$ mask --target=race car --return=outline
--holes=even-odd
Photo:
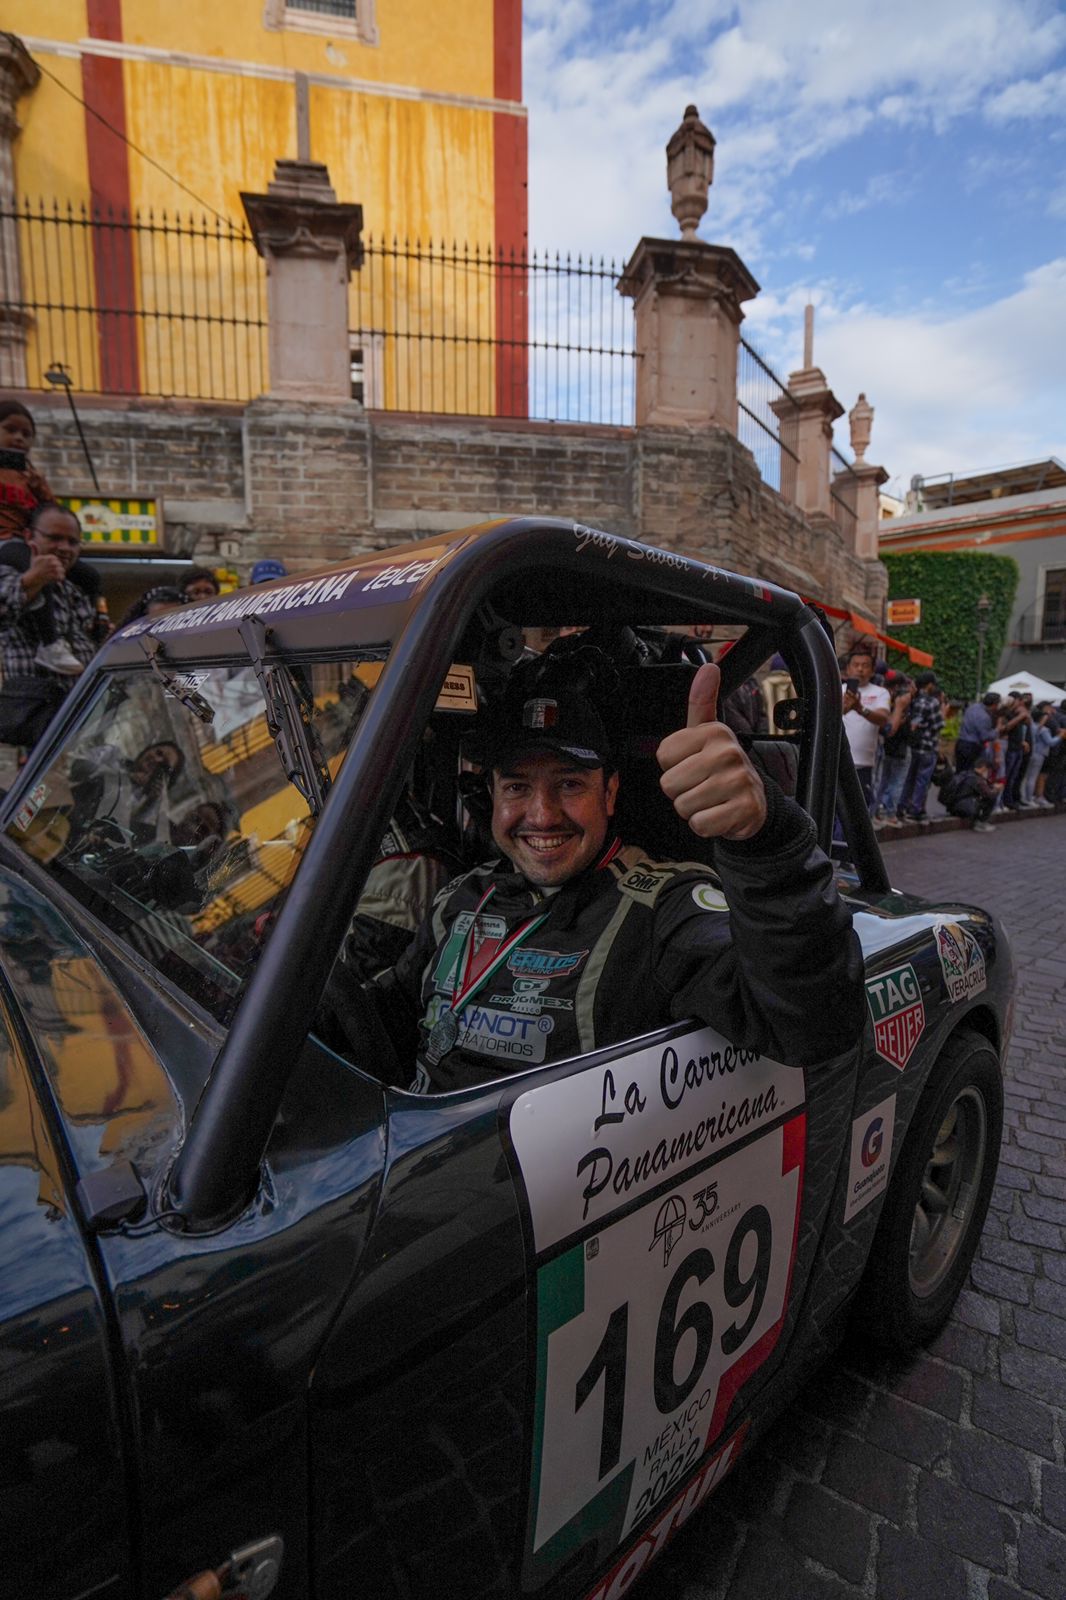
[[[0,1325],[4,1364],[0,1513],[12,1594],[157,1600],[199,1573],[200,1593],[377,1599],[618,1600],[773,1421],[804,1377],[833,1350],[850,1318],[881,1344],[913,1350],[941,1328],[970,1268],[996,1171],[1013,976],[1008,943],[992,916],[967,903],[929,904],[891,890],[841,730],[841,681],[825,619],[795,595],[697,559],[563,520],[504,519],[204,602],[122,628],[79,682],[3,803],[0,869]],[[724,704],[772,664],[779,687],[769,727],[739,734],[750,758],[808,810],[850,908],[865,957],[866,1030],[860,1049],[823,1067],[767,1058],[689,1020],[563,1061],[551,1060],[553,952],[530,950],[506,974],[510,1004],[472,1006],[463,1025],[500,1069],[485,1084],[422,1095],[358,983],[343,1036],[326,1026],[330,986],[368,907],[397,935],[370,888],[383,864],[481,858],[471,738],[514,676],[547,660],[610,682],[626,825],[657,858],[699,862],[706,911],[727,908],[710,845],[684,828],[658,787],[657,740],[680,725],[694,667],[720,645]]]

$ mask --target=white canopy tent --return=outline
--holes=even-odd
[[[1053,701],[1057,706],[1066,696],[1066,688],[1057,686],[1025,670],[1021,670],[989,684],[987,692],[993,692],[1005,695],[1012,691],[1032,694],[1034,704],[1044,700]]]

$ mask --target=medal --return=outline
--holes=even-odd
[[[442,1013],[429,1034],[427,1054],[432,1064],[436,1065],[454,1045],[459,1031],[459,1020],[455,1011],[449,1009]]]
[[[546,918],[547,912],[531,918],[505,940],[484,970],[475,978],[471,979],[470,970],[477,941],[478,916],[496,889],[492,884],[479,901],[467,930],[462,951],[457,961],[451,1003],[441,1013],[429,1032],[424,1051],[425,1060],[433,1067],[454,1047],[460,1031],[460,1012],[473,997],[502,966],[509,956]]]

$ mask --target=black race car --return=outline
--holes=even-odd
[[[0,826],[0,1213],[4,1572],[13,1595],[155,1600],[205,1568],[201,1591],[372,1599],[442,1596],[617,1600],[771,1421],[855,1316],[872,1339],[907,1349],[931,1337],[946,1319],[978,1240],[996,1166],[1013,971],[1004,933],[980,908],[910,899],[890,889],[841,732],[841,682],[824,621],[796,596],[686,557],[562,521],[496,522],[182,609],[121,630],[83,678],[6,799]],[[687,686],[713,628],[727,696],[775,661],[771,726],[741,734],[749,753],[807,808],[838,871],[865,953],[869,1022],[861,1051],[822,1070],[759,1057],[690,1022],[550,1064],[552,952],[531,952],[511,975],[520,1004],[481,1006],[465,1020],[501,1065],[493,1082],[443,1095],[409,1094],[393,1041],[354,994],[343,1039],[324,1024],[334,965],[384,864],[431,858],[469,863],[483,846],[469,776],[469,736],[513,676],[545,660],[609,677],[629,829],[659,858],[703,859],[707,910],[724,906],[711,852],[681,826],[658,788],[655,742],[683,722]],[[413,814],[423,837],[415,850],[398,832]]]

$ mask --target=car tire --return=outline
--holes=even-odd
[[[909,1353],[930,1341],[942,1329],[966,1280],[988,1208],[998,1162],[1003,1116],[1003,1084],[996,1052],[985,1038],[964,1030],[953,1035],[944,1046],[915,1109],[889,1185],[852,1318],[857,1333],[888,1349]]]

